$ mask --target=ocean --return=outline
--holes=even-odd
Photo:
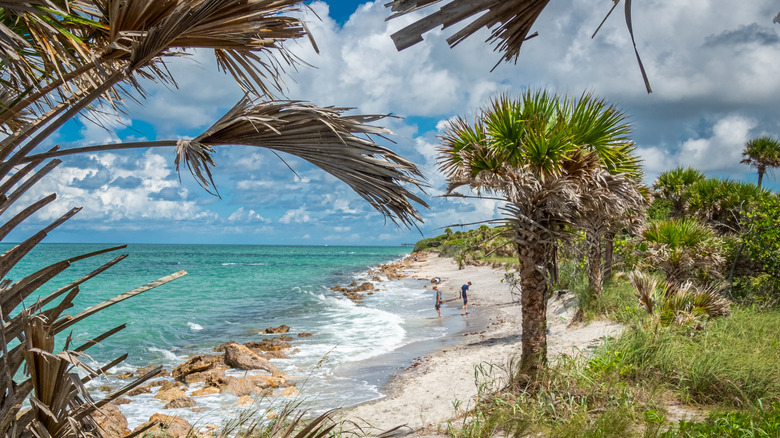
[[[88,363],[104,364],[126,353],[129,359],[111,371],[115,374],[150,365],[161,365],[170,370],[197,354],[213,354],[213,348],[230,340],[241,343],[272,337],[255,333],[267,327],[289,325],[292,347],[299,350],[288,359],[274,359],[277,368],[297,378],[301,408],[314,414],[379,398],[388,376],[410,365],[415,357],[452,342],[459,328],[436,320],[432,293],[426,281],[411,279],[384,281],[375,285],[380,289],[357,305],[329,288],[367,278],[368,270],[378,265],[396,261],[408,255],[409,249],[400,247],[188,245],[130,245],[125,249],[80,261],[42,288],[40,295],[26,299],[26,305],[79,278],[120,254],[130,254],[127,259],[82,285],[74,307],[66,312],[74,315],[81,310],[169,274],[185,269],[189,275],[113,306],[71,327],[75,346],[124,322],[128,327],[89,351]],[[157,412],[184,417],[194,425],[222,424],[246,408],[239,407],[233,394],[219,394],[197,397],[198,408],[163,409],[163,403],[153,398],[153,394],[143,394],[130,398],[134,402],[119,406],[133,429]],[[88,244],[41,244],[7,276],[17,280],[37,269],[60,260],[112,246]],[[89,387],[96,397],[102,394],[100,386],[118,387],[125,383],[112,376],[93,380]],[[265,409],[271,402],[278,407],[280,401],[263,400],[254,408]],[[313,333],[313,337],[297,338],[301,332]],[[3,244],[0,250],[8,250],[13,245]],[[236,369],[228,375],[242,376]]]

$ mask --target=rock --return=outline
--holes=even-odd
[[[128,373],[117,374],[116,378],[117,377],[119,379],[126,379],[131,378],[133,377],[133,373],[128,372]]]
[[[288,341],[294,339],[290,336],[285,335],[281,335],[279,338],[279,340],[284,341]]]
[[[193,428],[185,419],[179,417],[166,415],[157,413],[151,416],[149,421],[136,428],[137,431],[153,422],[159,423],[159,424],[143,433],[144,437],[151,438],[161,438],[168,437],[183,438],[187,436]]]
[[[374,290],[374,285],[369,282],[365,282],[355,288],[354,290],[359,292],[364,291],[369,291]]]
[[[257,349],[250,349],[259,356],[268,360],[273,359],[287,359],[291,357],[288,354],[282,351],[265,351]]]
[[[200,355],[189,359],[187,362],[178,366],[174,369],[172,374],[173,378],[180,381],[184,381],[184,377],[189,374],[206,371],[224,363],[224,359],[222,355]]]
[[[102,385],[97,389],[100,391],[107,392],[111,392],[113,391],[113,387],[109,385]]]
[[[374,282],[381,282],[381,279],[379,277],[375,276],[370,279]]]
[[[93,418],[98,426],[101,433],[98,435],[105,438],[122,438],[130,433],[127,420],[117,406],[115,402],[111,402],[102,407],[93,414]]]
[[[259,342],[248,342],[242,345],[250,349],[255,349],[263,351],[284,351],[290,349],[292,345],[288,342],[277,339],[264,339]]]
[[[267,371],[273,374],[278,373],[278,369],[269,360],[262,358],[243,345],[233,343],[225,346],[225,363],[231,367],[245,370],[260,369]]]
[[[128,393],[125,394],[128,396],[135,396],[141,394],[151,393],[153,391],[148,387],[136,387],[128,392]]]
[[[285,325],[281,325],[275,328],[270,327],[265,329],[263,332],[266,334],[280,334],[289,332],[290,328],[289,326]]]
[[[298,389],[293,386],[288,386],[290,387],[285,388],[280,395],[286,397],[292,397],[300,393]]]
[[[221,388],[222,392],[230,392],[240,397],[251,394],[259,393],[261,389],[252,380],[245,378],[227,377],[227,384]]]
[[[172,389],[179,389],[185,391],[187,389],[186,385],[182,383],[177,381],[163,380],[161,385],[160,386],[160,391]]]
[[[298,333],[298,337],[303,338],[310,337],[314,335],[311,333],[305,332],[301,332],[303,333]]]
[[[171,388],[169,389],[161,390],[156,394],[154,398],[164,401],[171,401],[175,399],[180,398],[186,397],[186,392],[180,389],[176,388]]]
[[[132,402],[133,401],[129,399],[124,397],[120,397],[111,402],[118,406],[119,405],[127,404]]]
[[[193,397],[203,396],[220,393],[220,389],[218,387],[212,386],[206,386],[206,387],[199,389],[195,391],[190,395]]]
[[[171,400],[168,404],[166,404],[164,408],[167,409],[184,408],[197,406],[195,400],[189,397],[182,397]]]
[[[196,407],[191,409],[191,411],[194,413],[205,412],[206,410],[206,408],[200,407]]]
[[[240,397],[236,403],[240,406],[248,406],[253,404],[254,403],[254,399],[247,395]]]
[[[142,376],[150,372],[156,368],[156,366],[151,365],[146,367],[138,368],[136,372],[138,376]],[[156,375],[155,373],[155,377],[170,377],[171,373],[167,370],[163,368]]]
[[[210,377],[225,377],[225,370],[229,367],[225,366],[217,366],[219,367],[202,372],[198,372],[189,374],[184,377],[184,383],[188,385],[199,382],[204,382]]]
[[[284,377],[280,376],[273,376],[255,375],[253,376],[249,376],[248,378],[253,381],[254,385],[264,389],[271,387],[273,388],[287,386],[287,381]]]

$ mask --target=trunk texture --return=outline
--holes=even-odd
[[[615,233],[605,233],[604,240],[604,264],[603,275],[605,280],[608,280],[612,278],[614,259],[614,241]]]
[[[555,244],[552,248],[552,258],[550,262],[548,267],[550,274],[550,283],[554,285],[559,283],[560,279],[558,265],[558,246]]]
[[[600,295],[602,291],[602,272],[601,257],[602,253],[601,242],[601,237],[599,233],[588,231],[586,234],[586,239],[588,255],[588,272],[589,288],[592,294],[596,295]]]
[[[526,243],[518,246],[519,264],[521,279],[522,329],[522,348],[520,372],[526,374],[533,380],[544,367],[547,361],[546,314],[547,309],[548,287],[546,275],[538,267],[546,266],[545,251],[541,244],[530,245]]]

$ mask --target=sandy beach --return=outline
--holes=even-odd
[[[455,423],[469,409],[473,407],[479,387],[499,388],[506,373],[502,371],[513,358],[519,357],[521,342],[521,308],[519,303],[514,302],[510,287],[502,281],[506,270],[485,266],[466,266],[461,271],[453,260],[429,253],[410,265],[404,274],[410,277],[421,279],[440,277],[444,301],[458,297],[461,285],[471,280],[472,284],[469,296],[469,315],[461,316],[462,300],[456,299],[442,306],[442,321],[460,319],[468,328],[462,338],[423,358],[407,369],[391,377],[385,391],[386,397],[344,410],[341,416],[384,431],[404,424],[407,432],[418,435],[445,434],[448,421]],[[570,293],[551,299],[548,307],[549,353],[551,358],[561,353],[577,354],[599,342],[605,336],[617,333],[621,326],[610,322],[598,321],[587,324],[570,324],[576,309],[575,298]],[[431,313],[435,316],[432,290]]]

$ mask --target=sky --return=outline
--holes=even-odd
[[[23,206],[55,191],[57,202],[7,239],[19,241],[76,205],[85,209],[50,235],[46,242],[268,244],[303,245],[398,245],[441,234],[445,227],[501,217],[500,202],[443,198],[446,182],[436,167],[438,137],[447,121],[457,115],[468,117],[500,92],[516,95],[528,88],[543,88],[574,96],[590,91],[627,113],[649,185],[662,172],[679,166],[694,166],[710,176],[756,182],[755,170],[739,162],[746,141],[766,134],[780,139],[780,24],[772,24],[779,8],[774,0],[755,0],[737,3],[727,0],[651,0],[633,3],[633,25],[637,45],[654,92],[647,95],[621,11],[611,15],[594,39],[590,37],[609,9],[610,1],[577,0],[550,2],[532,29],[540,35],[524,44],[517,63],[503,63],[491,72],[500,57],[487,42],[485,30],[450,49],[444,40],[462,26],[425,33],[423,42],[398,53],[389,35],[421,16],[420,12],[389,21],[386,0],[371,2],[336,0],[310,2],[311,10],[302,13],[320,50],[318,55],[306,41],[293,41],[286,46],[307,63],[286,72],[284,96],[317,104],[355,108],[354,113],[397,115],[376,123],[392,129],[391,142],[379,142],[420,166],[430,186],[422,196],[431,207],[419,209],[424,222],[416,229],[400,228],[380,215],[339,180],[295,157],[281,159],[260,148],[224,147],[216,150],[214,176],[221,198],[203,191],[188,173],[176,174],[172,148],[70,156],[16,205]],[[218,71],[211,53],[197,52],[169,64],[179,88],[145,83],[148,96],[142,106],[131,104],[120,120],[107,122],[108,130],[80,118],[53,135],[48,144],[69,147],[125,141],[193,138],[212,124],[241,98],[241,91],[230,77]],[[765,178],[766,187],[779,191],[778,179],[771,175]]]

